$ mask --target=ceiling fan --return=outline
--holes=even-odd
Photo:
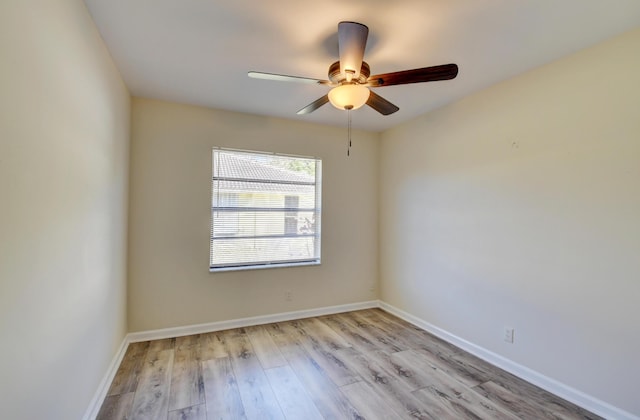
[[[248,72],[248,77],[270,80],[326,85],[332,88],[328,93],[300,110],[296,114],[307,114],[312,112],[329,102],[338,109],[349,110],[357,109],[366,104],[383,115],[389,115],[399,110],[397,106],[375,93],[369,89],[396,85],[427,82],[454,79],[458,73],[458,66],[454,64],[448,64],[381,74],[370,76],[370,66],[363,60],[368,34],[368,26],[355,22],[342,21],[338,25],[338,35],[339,61],[335,62],[329,67],[328,80],[253,71]]]

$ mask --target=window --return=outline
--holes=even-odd
[[[320,159],[275,154],[214,148],[212,156],[212,197],[210,259],[210,271],[316,264],[320,264],[321,163]]]

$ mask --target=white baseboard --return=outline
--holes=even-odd
[[[245,327],[312,317],[372,308],[380,307],[379,300],[325,307],[260,316],[244,318],[178,327],[130,333],[126,336],[129,342],[136,342],[168,338],[218,331],[229,329]]]
[[[520,378],[607,419],[624,420],[640,420],[640,418],[628,412],[546,376],[468,341],[393,306],[384,302],[380,301],[380,308],[466,351]]]
[[[113,358],[91,402],[82,419],[85,420],[95,420],[105,399],[110,386],[125,355],[129,342],[126,335]]]

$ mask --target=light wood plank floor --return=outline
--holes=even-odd
[[[511,375],[379,309],[371,309],[340,314],[169,339],[130,344],[97,419],[202,420],[225,419],[515,419],[595,419],[599,417]]]

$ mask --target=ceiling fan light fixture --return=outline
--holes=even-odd
[[[355,84],[345,84],[334,88],[329,92],[328,97],[331,104],[335,107],[341,110],[350,109],[354,110],[363,106],[368,100],[370,95],[370,91],[366,86]]]

